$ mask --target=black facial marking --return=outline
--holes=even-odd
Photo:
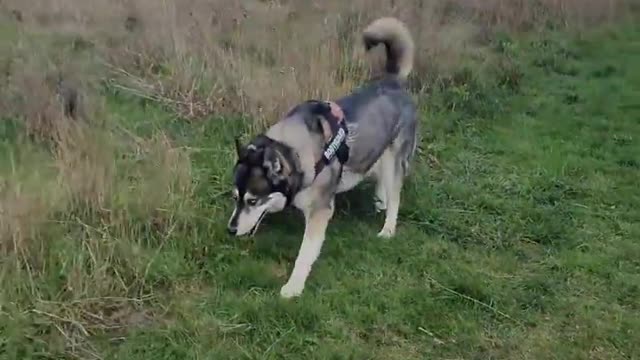
[[[242,202],[245,193],[249,192],[260,198],[265,197],[274,192],[279,192],[285,195],[290,201],[299,188],[302,176],[295,161],[296,155],[291,148],[263,135],[259,135],[245,147],[236,144],[238,159],[234,168],[234,183],[237,189],[240,200],[238,204]]]

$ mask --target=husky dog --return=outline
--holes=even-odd
[[[416,106],[405,88],[405,81],[413,66],[414,44],[410,33],[404,24],[395,18],[380,18],[370,24],[363,32],[364,45],[367,51],[380,44],[386,47],[386,70],[382,76],[347,96],[331,101],[310,100],[297,105],[278,122],[245,146],[236,141],[237,160],[234,170],[234,186],[235,208],[228,223],[228,231],[234,235],[253,235],[266,214],[278,212],[291,205],[302,211],[305,218],[305,228],[302,243],[289,280],[281,289],[280,296],[288,298],[300,295],[313,264],[319,256],[328,224],[334,212],[334,198],[336,194],[350,190],[368,177],[376,181],[375,206],[377,211],[385,211],[385,222],[378,236],[388,238],[395,234],[402,185],[417,146],[417,119]]]

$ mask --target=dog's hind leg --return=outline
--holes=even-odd
[[[382,180],[378,179],[376,182],[375,197],[374,201],[376,212],[380,212],[385,210],[387,209],[386,190]]]
[[[379,237],[389,238],[394,236],[396,231],[397,219],[399,209],[401,192],[403,179],[403,175],[401,170],[398,166],[396,158],[394,154],[393,148],[389,148],[383,155],[378,172],[378,181],[384,191],[386,204],[385,221],[382,229],[378,234]]]
[[[383,164],[385,160],[383,159],[387,156],[383,152],[383,156],[375,163],[369,173],[372,174],[376,184],[374,198],[374,206],[377,213],[387,210],[387,197],[385,183],[382,174],[383,173],[382,169],[384,168]]]
[[[334,205],[332,200],[330,204],[327,208],[316,209],[309,211],[305,211],[305,230],[303,239],[293,270],[287,283],[281,289],[280,293],[282,297],[287,298],[298,296],[302,293],[307,278],[311,270],[313,264],[319,256],[325,237],[326,230],[328,223],[332,216],[334,211]]]
[[[417,125],[414,110],[410,108],[403,113],[407,118],[408,123],[400,132],[397,139],[382,155],[377,173],[378,183],[384,189],[386,210],[384,226],[378,235],[381,237],[391,237],[395,234],[400,203],[401,193],[404,181],[409,172],[410,162],[416,152],[418,140]]]

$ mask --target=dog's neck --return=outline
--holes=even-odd
[[[282,180],[285,184],[276,186],[287,198],[287,202],[290,204],[301,189],[302,189],[304,181],[304,170],[301,165],[300,156],[294,148],[281,141],[272,138],[268,138],[272,141],[272,145],[282,156],[281,160],[287,163],[282,165],[287,168],[289,172]]]
[[[298,105],[288,112],[284,119],[274,124],[261,136],[267,138],[271,148],[276,149],[281,156],[281,161],[285,163],[286,174],[277,178],[279,183],[287,183],[286,187],[288,191],[287,197],[290,201],[301,191],[312,184],[321,170],[337,155],[341,162],[345,162],[348,157],[348,149],[345,144],[346,128],[342,128],[345,116],[339,105],[332,102],[311,100]]]

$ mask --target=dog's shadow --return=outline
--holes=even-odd
[[[289,208],[284,211],[266,216],[260,227],[266,236],[258,234],[255,241],[256,251],[261,256],[278,260],[285,260],[290,261],[295,260],[304,233],[305,223],[304,217],[298,209]],[[373,185],[366,183],[350,191],[336,196],[335,211],[329,225],[328,232],[333,227],[341,227],[356,221],[370,221],[378,216],[374,210]]]

